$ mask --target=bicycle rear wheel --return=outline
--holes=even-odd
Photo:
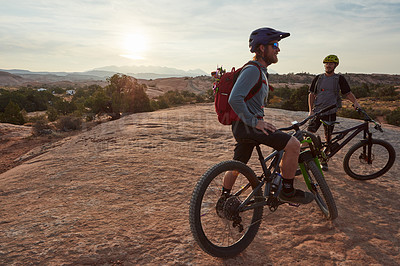
[[[236,212],[238,206],[253,190],[260,183],[253,170],[246,165],[238,161],[226,161],[218,164],[208,170],[201,178],[194,189],[190,203],[189,214],[189,219],[191,231],[197,243],[204,251],[213,256],[220,257],[232,257],[243,251],[252,241],[258,231],[261,222],[263,210],[262,206],[242,212]],[[236,180],[231,192],[231,196],[226,199],[225,203],[221,203],[221,198],[224,174],[228,171],[236,171],[240,173]],[[255,195],[256,202],[263,200],[262,195],[262,191],[260,188]]]
[[[351,147],[347,153],[344,158],[343,164],[345,172],[351,177],[360,180],[367,180],[376,178],[384,174],[391,168],[394,163],[396,155],[393,146],[389,143],[383,140],[377,139],[372,139],[372,143],[370,151],[368,145],[368,140],[362,140]]]
[[[311,192],[314,194],[315,200],[317,204],[323,213],[325,217],[329,220],[333,220],[337,218],[338,214],[337,208],[334,199],[327,183],[321,171],[314,161],[310,159],[310,161],[305,162],[306,168],[309,178],[311,186]]]

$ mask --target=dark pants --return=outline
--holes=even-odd
[[[322,123],[321,120],[323,121],[327,121],[331,122],[336,121],[336,113],[333,114],[320,116],[321,117],[314,117],[310,122],[307,130],[313,133],[317,132]],[[328,136],[328,132],[330,136],[333,131],[335,125],[327,126],[324,123],[324,128],[325,136],[326,141],[329,141]]]
[[[252,154],[255,144],[246,142],[245,140],[253,140],[261,144],[263,144],[273,148],[276,150],[283,150],[286,146],[291,137],[290,135],[280,131],[276,131],[267,135],[262,131],[252,127],[248,126],[241,121],[235,121],[232,125],[232,132],[237,142],[235,146],[233,159],[246,163],[248,162]]]

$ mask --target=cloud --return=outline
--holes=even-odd
[[[53,68],[74,68],[78,71],[101,66],[96,64],[134,64],[138,62],[120,56],[121,54],[135,56],[127,52],[123,45],[123,40],[127,35],[138,33],[146,37],[146,51],[139,64],[153,64],[184,69],[201,68],[208,72],[218,64],[223,64],[228,67],[241,65],[252,57],[248,49],[248,38],[251,31],[259,27],[268,26],[291,33],[290,37],[282,41],[279,63],[272,67],[280,73],[304,71],[314,73],[321,71],[321,58],[330,53],[336,53],[343,57],[346,64],[341,65],[342,71],[355,72],[363,66],[364,71],[375,72],[379,66],[379,72],[398,72],[396,65],[400,59],[397,50],[400,28],[400,3],[396,1],[357,0],[343,1],[333,1],[323,0],[318,2],[302,0],[279,1],[259,0],[240,1],[236,0],[204,1],[184,0],[107,0],[93,1],[87,0],[55,1],[45,0],[39,1],[16,0],[4,1],[0,7],[0,59],[11,67],[18,66],[24,68],[46,66],[51,68],[53,60]],[[371,64],[371,60],[385,59],[385,63]]]

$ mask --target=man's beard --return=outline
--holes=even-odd
[[[329,71],[327,70],[324,71],[328,74],[332,74],[334,71],[334,69],[330,70]]]
[[[278,59],[277,55],[274,54],[275,56],[268,57],[267,52],[268,51],[264,51],[263,58],[264,60],[267,64],[268,65],[275,63],[279,62],[278,61]]]

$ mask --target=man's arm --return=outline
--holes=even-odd
[[[252,114],[250,112],[244,100],[247,95],[257,82],[259,78],[260,74],[259,69],[255,66],[248,66],[242,70],[233,88],[228,101],[232,108],[242,121],[246,124],[252,127],[256,127],[258,121],[256,117]]]
[[[345,95],[346,99],[350,100],[353,104],[355,109],[356,108],[361,108],[361,107],[358,102],[355,96],[352,92],[350,92]]]
[[[316,83],[319,76],[318,74],[313,80],[310,87],[309,92],[310,92],[308,96],[309,116],[310,115],[314,114],[313,113],[314,102],[316,97],[316,92],[315,94],[316,88]]]
[[[314,114],[313,113],[314,102],[316,97],[315,93],[311,92],[310,92],[308,96],[309,113],[309,115],[310,115]]]
[[[341,91],[342,94],[349,100],[353,103],[355,109],[356,108],[361,108],[354,94],[351,92],[350,87],[346,79],[341,75],[339,75],[339,83]]]

